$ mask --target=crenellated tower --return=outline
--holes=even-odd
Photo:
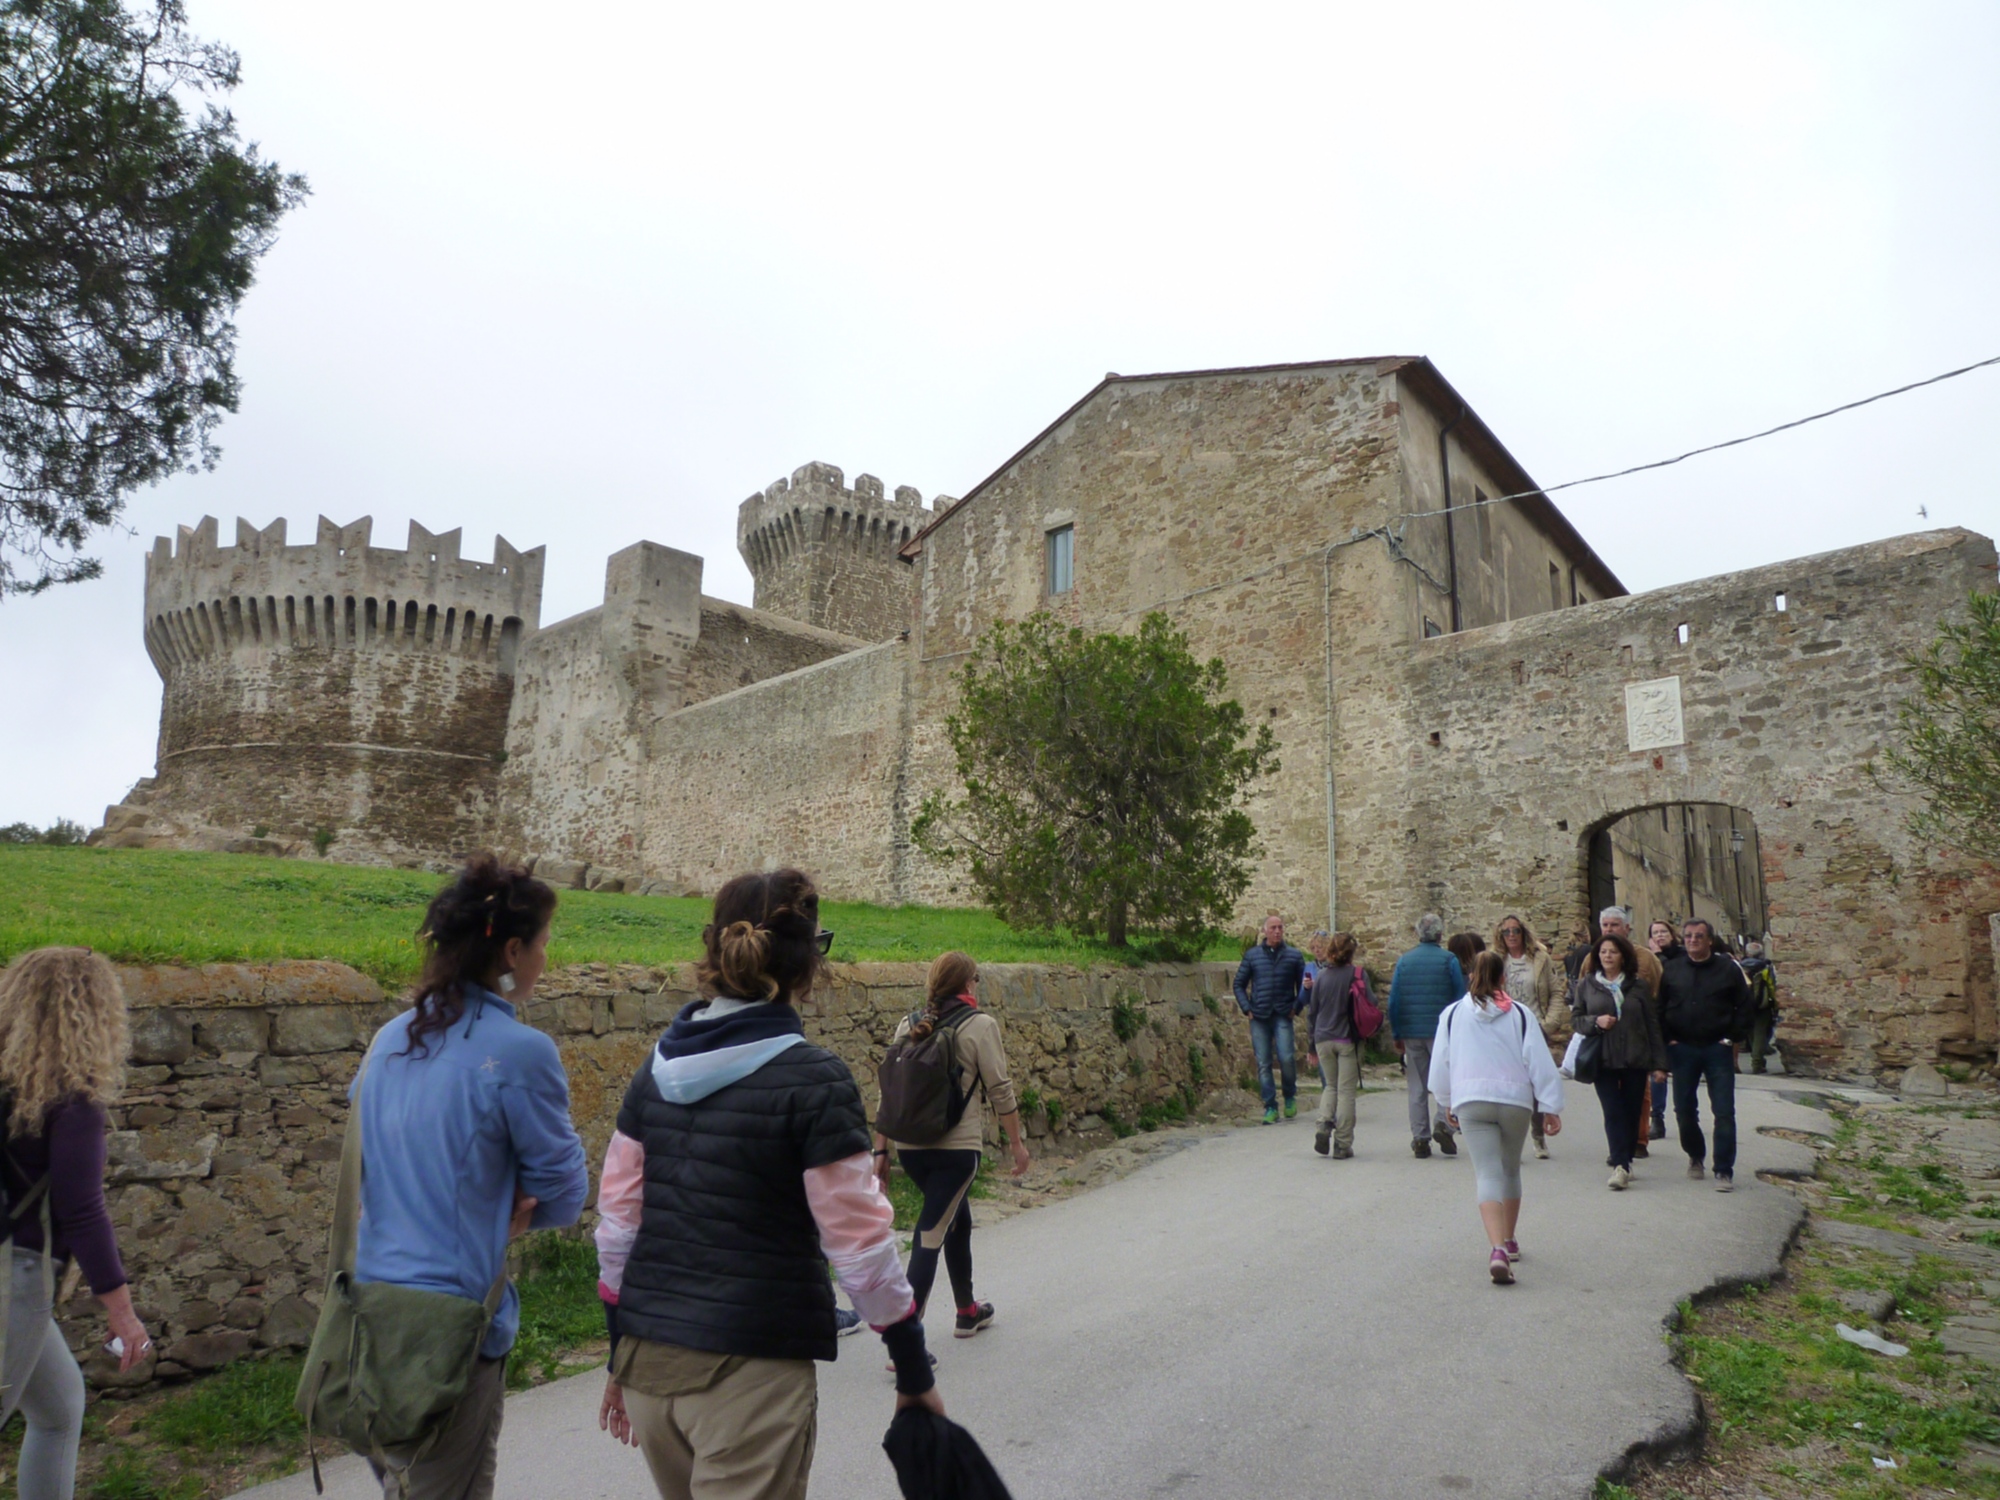
[[[933,517],[918,491],[905,485],[886,497],[882,480],[863,473],[846,489],[840,468],[817,462],[805,465],[739,505],[737,548],[753,574],[755,608],[868,641],[888,640],[909,625],[912,581],[909,567],[899,559],[900,549]],[[938,510],[955,502],[940,495]]]
[[[261,530],[239,519],[234,546],[219,546],[215,519],[157,541],[146,562],[144,641],[164,684],[156,776],[107,816],[104,841],[124,844],[231,845],[254,837],[280,847],[319,843],[335,858],[433,860],[482,842],[490,829],[519,646],[539,626],[544,550],[521,552],[497,538],[491,563],[461,558],[459,530],[436,535],[413,522],[406,550],[372,546],[369,517],[341,527],[321,517],[313,543],[288,547],[283,519]]]

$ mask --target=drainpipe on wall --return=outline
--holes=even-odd
[[[1468,415],[1468,410],[1462,403],[1458,414],[1440,429],[1438,441],[1447,553],[1447,572],[1450,630],[1454,634],[1461,630],[1461,618],[1456,560],[1448,452],[1448,438],[1451,432]]]

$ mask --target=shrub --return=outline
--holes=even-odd
[[[32,844],[58,846],[80,846],[86,838],[86,829],[69,819],[59,818],[45,830],[24,822],[0,826],[0,844]]]
[[[1199,1044],[1190,1044],[1187,1055],[1190,1075],[1194,1084],[1198,1086],[1204,1081],[1206,1073],[1206,1063],[1203,1051]]]
[[[1121,995],[1113,999],[1111,1010],[1111,1023],[1115,1036],[1122,1042],[1130,1042],[1138,1033],[1142,1024],[1142,1016],[1133,996]]]

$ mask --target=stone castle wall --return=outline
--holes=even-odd
[[[698,702],[856,650],[860,641],[701,594],[702,558],[644,542],[614,555],[607,568],[605,604],[541,630],[525,647],[507,734],[498,842],[517,851],[601,866],[634,889],[667,866],[640,853],[648,784],[647,737],[655,722]]]
[[[260,532],[239,521],[235,547],[219,547],[214,519],[180,531],[177,547],[160,538],[147,560],[145,642],[164,683],[157,773],[145,797],[107,818],[107,839],[114,844],[186,843],[207,836],[263,834],[294,845],[331,834],[333,857],[379,861],[457,852],[490,838],[517,654],[538,623],[543,554],[518,552],[499,538],[492,564],[460,558],[459,532],[435,535],[413,524],[407,550],[371,547],[369,519],[339,528],[323,519],[313,544],[287,547],[282,520]]]
[[[646,790],[640,815],[645,872],[672,889],[712,892],[734,874],[792,864],[823,875],[823,888],[829,897],[898,904],[913,898],[907,837],[905,688],[911,647],[894,641],[865,648],[682,710],[653,725],[647,744]]]
[[[1920,849],[1906,832],[1907,797],[1874,784],[1866,765],[1885,747],[1910,679],[1904,661],[1995,577],[1993,542],[1968,532],[1943,530],[1544,615],[1352,659],[1341,673],[1338,774],[1339,920],[1357,931],[1370,958],[1406,947],[1411,921],[1427,907],[1444,913],[1448,927],[1488,931],[1501,912],[1517,910],[1544,934],[1564,934],[1588,912],[1587,857],[1592,834],[1629,811],[1685,801],[1735,805],[1755,818],[1785,1018],[1780,1035],[1790,1057],[1829,1071],[1872,1072],[1938,1056],[1989,1057],[1998,1039],[1988,914],[2000,908],[2000,869]],[[1679,711],[1627,713],[1628,685],[1672,682]]]
[[[862,474],[848,490],[840,468],[815,461],[741,503],[738,516],[738,550],[754,576],[756,608],[872,642],[887,640],[908,627],[910,606],[909,574],[897,553],[931,518],[918,491],[902,485],[888,498],[881,480]],[[951,497],[940,496],[939,508],[953,504]]]
[[[135,1372],[136,1382],[218,1367],[261,1348],[303,1348],[316,1316],[349,1087],[372,1032],[403,1007],[364,976],[335,963],[121,969],[131,1011],[132,1055],[124,1099],[112,1110],[108,1202],[137,1303],[162,1352],[158,1369]],[[1197,1065],[1207,1088],[1232,1085],[1251,1065],[1244,1028],[1234,1018],[1227,965],[1093,972],[1026,965],[991,965],[982,970],[982,1002],[1002,1021],[1016,1084],[1060,1101],[1060,1137],[1069,1142],[1097,1140],[1107,1106],[1130,1121],[1147,1105],[1194,1086]],[[527,1007],[526,1019],[558,1040],[572,1090],[572,1111],[595,1176],[627,1085],[672,1014],[695,997],[691,967],[588,966],[550,972]],[[875,1065],[897,1019],[922,1001],[923,964],[834,965],[833,980],[804,1007],[808,1034],[850,1063],[873,1111]],[[98,1383],[119,1382],[91,1355],[106,1335],[96,1303],[83,1288],[59,1305],[60,1324]],[[1047,1113],[1026,1122],[1038,1141],[1052,1135]],[[1118,1037],[1112,1014],[1127,1004],[1129,1040]]]

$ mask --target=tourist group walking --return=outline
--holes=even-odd
[[[1593,1087],[1604,1121],[1610,1189],[1626,1192],[1652,1141],[1664,1142],[1670,1096],[1688,1177],[1733,1190],[1736,1150],[1734,1082],[1738,1052],[1748,1049],[1754,1071],[1765,1067],[1777,1014],[1775,974],[1759,943],[1748,944],[1742,962],[1719,947],[1711,922],[1650,922],[1644,946],[1635,945],[1630,912],[1610,906],[1597,914],[1597,938],[1580,926],[1559,959],[1518,913],[1504,914],[1486,935],[1469,929],[1447,936],[1442,917],[1426,912],[1414,925],[1415,944],[1396,959],[1381,1011],[1352,934],[1314,933],[1308,958],[1285,943],[1282,917],[1270,915],[1236,971],[1234,995],[1250,1026],[1265,1125],[1296,1116],[1293,1018],[1306,1017],[1309,1063],[1323,1078],[1314,1151],[1348,1161],[1355,1153],[1355,1102],[1370,1022],[1384,1020],[1403,1075],[1412,1156],[1456,1156],[1462,1139],[1473,1159],[1475,1190],[1494,1282],[1509,1284],[1520,1257],[1521,1162],[1530,1144],[1541,1160],[1560,1131],[1564,1077]]]
[[[696,971],[701,997],[676,1014],[629,1082],[601,1163],[594,1236],[609,1347],[599,1426],[639,1452],[660,1496],[676,1500],[793,1500],[806,1494],[818,1430],[816,1362],[833,1358],[841,1336],[871,1328],[893,1381],[888,1452],[907,1494],[1005,1495],[975,1441],[945,1418],[932,1338],[976,1339],[1000,1316],[975,1287],[973,1189],[995,1133],[1017,1178],[1031,1162],[1001,1026],[981,1005],[975,959],[950,951],[932,962],[922,1003],[897,1024],[880,1064],[874,1117],[847,1063],[807,1038],[799,1006],[823,977],[831,943],[810,878],[790,869],[735,877],[717,893]],[[349,1091],[324,1298],[297,1395],[309,1431],[357,1449],[392,1500],[483,1500],[495,1490],[508,1358],[521,1324],[506,1248],[522,1232],[577,1223],[591,1180],[556,1043],[521,1017],[543,975],[559,898],[526,870],[484,855],[467,863],[427,907],[411,1005],[373,1035]],[[1312,1148],[1336,1161],[1353,1160],[1364,1052],[1385,1042],[1402,1064],[1411,1154],[1469,1155],[1490,1280],[1516,1279],[1527,1148],[1545,1158],[1562,1130],[1565,1076],[1594,1088],[1603,1114],[1610,1189],[1628,1191],[1671,1102],[1688,1178],[1734,1186],[1736,1053],[1764,1066],[1777,1016],[1774,970],[1756,944],[1739,963],[1705,920],[1653,923],[1639,945],[1628,912],[1609,907],[1557,957],[1519,914],[1451,936],[1426,912],[1379,999],[1353,934],[1315,932],[1301,953],[1273,913],[1235,970],[1233,995],[1248,1025],[1265,1125],[1297,1117],[1297,1026],[1322,1084]],[[9,1286],[0,1336],[4,1413],[25,1418],[17,1484],[22,1500],[73,1496],[84,1405],[83,1376],[52,1316],[56,1280],[73,1264],[105,1310],[109,1358],[128,1371],[150,1356],[105,1203],[107,1105],[117,1098],[127,1053],[124,998],[113,966],[86,948],[24,953],[0,974],[0,1078]],[[921,1199],[906,1259],[887,1192],[899,1167]],[[941,1262],[951,1313],[930,1315]]]

